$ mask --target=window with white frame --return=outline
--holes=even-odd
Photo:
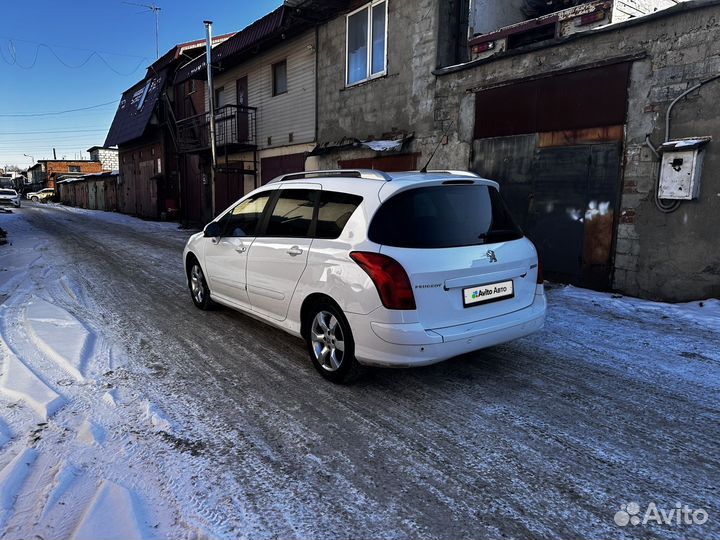
[[[387,0],[376,0],[347,15],[346,50],[346,83],[349,86],[386,74],[387,28]]]

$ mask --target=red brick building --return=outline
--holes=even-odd
[[[80,176],[85,174],[102,172],[102,165],[99,161],[81,160],[38,160],[40,161],[28,170],[29,179],[33,185],[38,185],[49,188],[56,188],[56,181],[61,177],[76,176]]]

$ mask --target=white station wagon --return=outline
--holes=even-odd
[[[543,327],[546,309],[542,274],[535,248],[513,222],[500,196],[498,184],[470,173],[449,171],[388,173],[373,170],[310,171],[282,176],[242,198],[187,242],[184,252],[184,263],[192,300],[199,309],[208,309],[214,300],[305,339],[313,365],[326,378],[335,382],[348,382],[357,374],[359,364],[396,367],[423,366],[525,336]]]

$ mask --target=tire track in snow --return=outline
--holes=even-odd
[[[717,335],[703,330],[692,336],[671,322],[644,319],[634,312],[622,312],[624,319],[612,319],[613,308],[564,297],[561,291],[550,291],[551,310],[546,331],[529,338],[427,368],[404,372],[373,370],[355,387],[341,388],[323,384],[308,364],[299,341],[229,311],[195,312],[186,296],[180,260],[181,243],[148,239],[152,234],[113,233],[113,227],[91,213],[69,224],[48,209],[43,224],[83,267],[82,285],[88,290],[89,310],[112,322],[111,335],[126,342],[133,368],[158,374],[144,382],[132,371],[129,378],[157,397],[160,408],[180,419],[179,434],[207,445],[195,466],[197,498],[190,504],[210,530],[261,537],[327,536],[327,531],[348,536],[381,537],[439,537],[618,536],[611,516],[623,500],[688,501],[717,512],[719,498],[710,479],[720,475],[716,449],[718,438],[718,370],[713,362],[689,362],[679,354],[705,346]],[[719,537],[717,523],[697,533],[706,537]],[[665,538],[680,537],[681,533],[663,529],[652,533]],[[701,422],[702,429],[684,430]]]

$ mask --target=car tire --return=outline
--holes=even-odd
[[[188,280],[191,297],[193,302],[196,307],[202,310],[209,310],[214,304],[210,297],[210,290],[208,286],[199,262],[195,258],[190,265],[188,271]]]
[[[33,196],[31,199],[31,201],[36,203],[39,202],[39,198],[37,196]]]
[[[354,356],[354,340],[350,326],[342,311],[333,303],[329,301],[319,301],[309,310],[305,324],[305,340],[311,360],[315,368],[323,377],[332,382],[340,384],[347,384],[356,380],[361,373],[361,367]]]

